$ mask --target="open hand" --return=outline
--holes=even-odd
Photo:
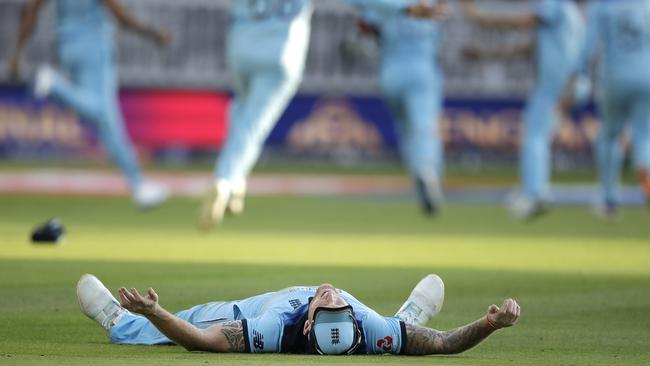
[[[158,296],[152,288],[148,288],[147,294],[143,297],[134,287],[129,290],[123,287],[118,289],[120,304],[125,308],[130,311],[144,315],[149,315],[154,314],[158,307]]]
[[[488,309],[487,318],[490,323],[498,328],[510,327],[516,322],[520,315],[520,307],[514,299],[505,299],[500,308],[496,305],[492,304]]]

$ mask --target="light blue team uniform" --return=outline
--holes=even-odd
[[[246,351],[253,353],[309,353],[307,337],[302,334],[310,301],[315,295],[317,287],[298,286],[288,288],[275,292],[271,292],[238,301],[216,302],[196,306],[175,314],[179,317],[200,328],[206,328],[225,321],[241,320],[245,337]],[[406,341],[405,324],[396,317],[383,317],[343,290],[336,290],[353,308],[354,314],[362,334],[362,343],[357,352],[367,354],[387,353],[400,354]],[[152,345],[173,343],[148,320],[144,317],[127,312],[110,331],[111,342],[118,344],[139,344]]]
[[[521,183],[524,196],[533,200],[543,200],[548,193],[551,169],[551,161],[550,144],[556,120],[556,108],[569,79],[577,71],[580,52],[584,43],[585,25],[578,6],[571,0],[537,0],[535,13],[540,20],[536,33],[536,65],[537,69],[536,84],[528,99],[524,115],[524,129],[521,142],[520,161]]]
[[[618,199],[617,191],[623,156],[622,147],[619,140],[624,128],[628,122],[632,124],[633,152],[637,168],[650,171],[650,0],[620,0],[598,1],[594,0],[589,5],[589,24],[587,40],[582,60],[582,71],[587,73],[596,49],[601,50],[599,103],[602,125],[596,148],[604,203],[616,205]]]
[[[227,44],[227,57],[234,83],[235,99],[231,107],[228,137],[217,162],[214,174],[217,179],[222,179],[238,184],[243,183],[252,170],[260,155],[264,142],[297,90],[302,79],[309,43],[311,18],[313,11],[313,4],[311,0],[252,0],[248,1],[233,1],[232,6],[232,22]],[[353,5],[375,4],[381,12],[398,12],[411,2],[402,0],[346,0]]]
[[[102,0],[56,0],[58,47],[60,64],[70,77],[70,81],[61,75],[55,74],[50,96],[78,113],[84,121],[91,123],[98,130],[98,136],[111,157],[126,176],[131,187],[137,186],[140,182],[141,178],[136,156],[125,131],[118,98],[119,89],[116,62],[115,29],[110,15]]]
[[[381,69],[380,82],[390,109],[397,120],[401,152],[409,170],[415,177],[439,180],[443,173],[443,148],[439,132],[439,123],[443,100],[443,76],[437,61],[437,54],[440,42],[440,24],[429,20],[416,19],[402,13],[379,13],[372,4],[365,7],[365,20],[377,27],[380,34],[381,58]],[[429,1],[433,6],[435,1]]]

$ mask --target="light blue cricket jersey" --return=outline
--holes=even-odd
[[[232,2],[231,11],[232,23],[229,38],[229,54],[240,64],[242,59],[251,60],[252,66],[264,66],[275,63],[279,59],[285,56],[287,51],[287,44],[297,48],[294,53],[298,54],[308,46],[308,42],[299,42],[295,45],[290,41],[300,39],[296,32],[308,33],[313,9],[313,0],[238,0]],[[343,1],[355,6],[363,6],[371,3],[378,11],[396,13],[404,10],[406,5],[410,4],[413,0],[347,0]]]
[[[436,60],[440,34],[440,27],[438,22],[413,18],[404,13],[390,13],[377,11],[375,7],[371,5],[365,6],[364,19],[379,28],[381,36],[382,57],[385,59],[396,59],[405,60],[415,58],[419,59],[423,57],[431,62]],[[433,6],[437,1],[431,0],[429,1]]]
[[[537,58],[538,80],[542,81],[549,80],[555,80],[564,83],[567,72],[571,73],[577,71],[579,58],[585,40],[585,27],[584,20],[576,3],[571,0],[536,0],[536,15],[542,20],[537,32]]]
[[[266,23],[267,25],[276,24],[281,24],[285,25],[293,20],[307,7],[312,5],[310,0],[261,0],[239,1],[232,1],[231,10],[232,17],[235,22],[245,22]]]
[[[250,26],[254,25],[259,26],[264,26],[271,30],[284,30],[286,35],[292,22],[308,9],[313,6],[312,0],[237,0],[232,2],[231,9],[231,15],[235,26],[240,25]],[[407,5],[413,2],[412,0],[342,0],[354,6],[364,6],[371,5],[380,11],[387,12],[395,12],[403,10]]]
[[[245,335],[246,351],[256,353],[295,353],[300,354],[309,353],[308,340],[303,334],[304,323],[307,319],[307,313],[310,299],[315,295],[317,287],[299,286],[264,294],[243,300],[234,302],[234,318],[242,320]],[[371,354],[384,353],[399,354],[402,350],[406,337],[405,325],[398,318],[381,316],[345,291],[336,289],[339,293],[352,307],[362,333],[362,343],[357,353]]]
[[[595,51],[598,47],[602,53],[601,74],[604,84],[621,84],[650,83],[650,0],[594,0],[589,5],[589,22],[586,47],[582,57],[582,72],[586,71]]]
[[[57,31],[60,43],[63,44],[75,42],[84,42],[97,45],[97,44],[106,45],[112,44],[114,38],[115,28],[110,15],[102,0],[56,0],[57,26]]]

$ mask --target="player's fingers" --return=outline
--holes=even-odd
[[[156,302],[158,302],[158,296],[156,292],[155,292],[153,288],[149,287],[148,290],[148,294],[151,299]]]
[[[124,296],[132,303],[133,302],[136,300],[135,296],[128,290],[125,288],[124,287],[123,292]]]
[[[512,313],[516,315],[517,313],[517,308],[519,308],[519,304],[514,300],[512,300]]]
[[[124,296],[120,287],[118,290],[118,296],[120,304],[120,305],[125,306],[125,305],[127,302],[127,301]]]
[[[143,300],[143,298],[136,288],[131,288],[130,291],[131,296],[132,294],[133,300],[141,303]]]
[[[515,324],[513,323],[517,321],[519,310],[519,305],[515,302],[517,301],[512,300],[511,303],[511,308],[508,315],[509,315],[509,320],[511,324]]]
[[[505,299],[501,307],[503,313],[507,313],[509,310],[511,306],[511,299]]]
[[[505,310],[506,308],[506,313],[513,313],[514,311],[514,301],[513,303],[512,299],[507,299],[504,304]]]
[[[516,310],[518,305],[517,304],[514,300],[511,299],[510,305],[509,308],[509,313],[511,316],[516,317]]]
[[[118,289],[120,300],[121,305],[126,307],[126,306],[130,305],[131,302],[130,299],[127,294],[128,294],[128,291],[124,288],[123,287]]]
[[[499,307],[497,305],[493,304],[491,305],[490,305],[488,309],[488,313],[493,314],[498,312],[499,311]]]

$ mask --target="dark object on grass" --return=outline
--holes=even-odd
[[[34,229],[32,232],[31,238],[32,242],[37,243],[45,244],[49,243],[54,244],[58,243],[62,240],[65,230],[63,226],[58,218],[54,218]]]

